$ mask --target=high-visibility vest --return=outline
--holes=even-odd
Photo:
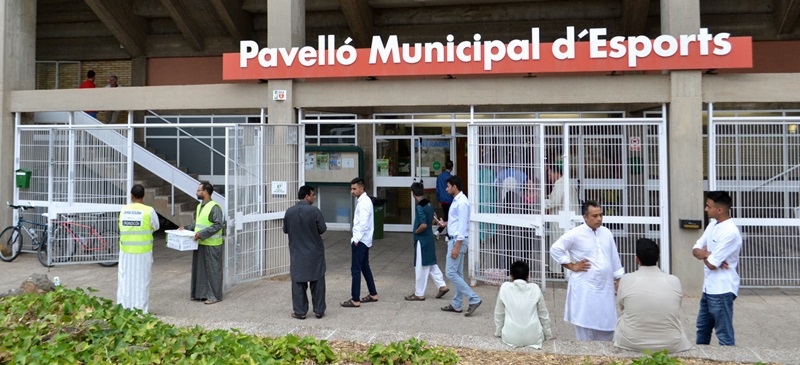
[[[153,248],[153,230],[150,223],[152,207],[139,203],[132,203],[125,206],[121,211],[119,217],[120,243],[120,247],[123,252],[136,254],[150,252]]]
[[[196,211],[196,219],[194,232],[199,232],[214,225],[209,218],[210,213],[213,207],[218,205],[215,201],[210,201],[201,209],[202,204],[198,204]],[[200,245],[215,246],[222,245],[223,241],[222,234],[222,228],[211,236],[198,242]]]

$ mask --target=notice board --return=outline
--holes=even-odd
[[[305,180],[308,183],[313,183],[317,185],[328,185],[332,184],[339,185],[344,184],[349,185],[350,181],[357,177],[363,177],[363,150],[357,146],[306,146],[303,165]]]

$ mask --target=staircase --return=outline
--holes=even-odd
[[[134,171],[133,176],[134,184],[142,184],[145,188],[145,194],[144,203],[153,207],[159,215],[178,226],[184,226],[193,222],[198,201],[195,193],[200,182],[197,175],[190,175],[185,168],[176,167],[174,161],[165,161],[165,155],[158,155],[134,143],[133,148]],[[93,130],[88,133],[96,138],[111,146],[127,146],[127,137],[111,130]],[[69,123],[69,112],[44,112],[35,114],[34,120],[38,123]],[[76,112],[73,123],[77,125],[103,125],[100,121],[90,117],[84,113]],[[226,198],[215,191],[211,197],[225,210],[226,205]],[[116,149],[124,155],[128,153],[127,149]]]

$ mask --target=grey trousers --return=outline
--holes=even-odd
[[[308,282],[292,282],[292,297],[293,313],[300,315],[306,315],[309,308],[307,292],[308,287],[310,286],[314,313],[318,316],[324,315],[326,309],[325,294],[326,290],[325,285],[325,276],[316,281]]]

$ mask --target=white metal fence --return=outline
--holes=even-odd
[[[491,283],[506,280],[510,263],[517,260],[527,261],[531,267],[532,280],[541,281],[544,287],[547,278],[563,278],[560,266],[549,258],[549,247],[568,229],[583,222],[579,207],[584,200],[595,200],[603,205],[605,214],[604,225],[613,231],[625,271],[635,271],[635,241],[639,238],[650,238],[660,244],[662,253],[660,265],[669,269],[669,247],[666,204],[661,204],[667,197],[666,131],[664,117],[651,118],[546,118],[491,120],[472,120],[469,126],[469,185],[472,219],[470,242],[471,251],[477,253],[470,257],[471,276],[475,279]],[[558,201],[551,193],[555,184],[563,184],[565,193]],[[559,177],[548,170],[561,171],[561,182],[557,182]]]
[[[299,188],[300,151],[302,138],[302,131],[299,125],[244,125],[226,130],[228,164],[227,171],[228,201],[228,214],[234,222],[228,225],[227,240],[227,270],[228,285],[289,273],[288,236],[282,232],[284,212],[297,201],[296,193]]]
[[[743,246],[740,256],[739,270],[743,286],[800,287],[800,131],[800,111],[714,111],[713,105],[709,105],[708,147],[709,157],[709,191],[722,190],[731,192],[734,202],[732,215],[743,236]]]

